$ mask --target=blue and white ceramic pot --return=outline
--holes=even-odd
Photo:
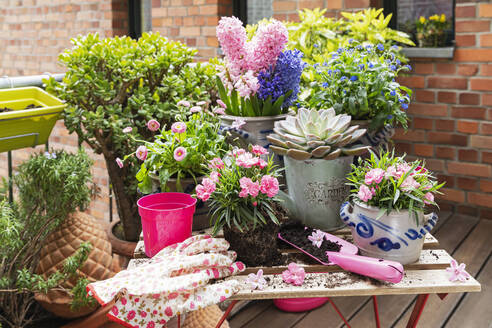
[[[418,260],[424,243],[425,235],[432,230],[438,219],[437,215],[433,213],[425,215],[422,211],[418,213],[418,221],[408,210],[394,211],[388,215],[384,214],[380,216],[381,209],[357,202],[352,203],[346,202],[341,206],[340,213],[341,219],[350,227],[354,243],[360,250],[363,255],[395,261],[405,264],[412,263]]]

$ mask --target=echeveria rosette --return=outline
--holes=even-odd
[[[304,68],[306,65],[302,60],[303,54],[297,50],[287,50],[282,52],[281,52],[274,67],[273,66],[267,70],[261,71],[258,77],[259,87],[257,94],[259,98],[265,101],[276,102],[279,97],[284,96],[283,102],[281,106],[283,108],[289,108],[297,98],[299,90],[300,79]]]
[[[267,156],[265,149],[259,146],[253,146],[249,151],[242,149],[235,149],[224,157],[223,161],[219,161],[216,157],[209,162],[210,173],[196,189],[196,197],[207,202],[211,215],[211,219],[214,223],[213,234],[217,233],[225,224],[229,227],[235,227],[241,231],[247,231],[259,225],[266,224],[269,220],[279,225],[273,204],[278,201],[279,184],[278,179],[280,175],[278,168],[273,164],[273,155],[266,160],[263,156]]]
[[[331,54],[329,58],[321,65],[315,64],[314,78],[316,82],[312,83],[309,89],[304,91],[301,97],[301,104],[313,108],[326,108],[333,107],[338,114],[343,113],[351,115],[354,120],[370,120],[370,130],[378,130],[386,124],[395,125],[399,123],[406,129],[408,119],[406,111],[410,102],[411,90],[399,84],[396,79],[400,72],[410,70],[410,65],[405,65],[397,58],[397,47],[386,48],[381,44],[363,46],[354,41],[349,48],[341,48]]]
[[[351,196],[352,200],[372,206],[377,207],[389,214],[392,211],[408,210],[418,218],[418,212],[422,212],[428,204],[438,206],[434,201],[434,194],[440,194],[439,190],[445,183],[439,184],[430,171],[426,169],[424,163],[418,160],[413,162],[405,162],[404,157],[396,157],[393,152],[381,152],[379,156],[371,152],[371,157],[364,160],[360,159],[358,165],[352,165],[352,170],[347,177],[348,183],[351,187]]]

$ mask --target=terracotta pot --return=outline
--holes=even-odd
[[[208,208],[207,204],[198,199],[196,205],[195,209],[195,213],[193,217],[193,221],[192,230],[197,231],[206,229],[210,227],[209,206]],[[195,181],[191,178],[187,178],[185,179],[181,179],[181,185],[184,193],[191,194],[195,193],[195,189],[196,185]],[[152,180],[152,192],[161,192],[159,177],[156,175],[151,173],[150,176]],[[176,184],[178,180],[174,179],[169,179],[166,185],[170,192],[178,192]],[[198,183],[201,183],[203,176],[197,178]]]
[[[123,240],[118,238],[113,232],[116,225],[120,223],[119,219],[112,222],[108,227],[106,231],[111,244],[113,253],[115,253],[126,258],[131,259],[133,258],[134,251],[137,245],[137,242],[132,242]]]
[[[101,224],[95,219],[85,213],[77,212],[68,217],[60,226],[48,236],[41,249],[40,256],[40,260],[36,272],[46,278],[58,270],[62,269],[65,259],[74,254],[82,242],[91,242],[92,248],[87,260],[78,272],[92,282],[110,278],[115,274],[110,242]],[[46,294],[36,293],[35,298],[45,309],[60,317],[67,318],[74,318],[83,316],[94,311],[98,306],[86,307],[81,308],[76,311],[71,311],[70,306],[72,299],[66,292],[58,290],[51,290]],[[70,279],[63,283],[63,287],[69,289],[75,287],[76,279]]]

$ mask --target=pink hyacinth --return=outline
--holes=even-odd
[[[268,151],[263,147],[259,145],[253,145],[251,151],[254,154],[259,156],[261,155],[268,154]]]
[[[211,194],[216,190],[216,185],[214,181],[212,179],[208,178],[204,178],[201,184],[196,185],[196,193],[198,198],[205,202],[206,201],[210,198]]]
[[[282,272],[282,278],[285,283],[291,284],[296,286],[300,286],[303,284],[305,277],[305,270],[301,267],[299,266],[295,263],[291,263],[288,265],[288,269]]]
[[[312,242],[313,246],[315,246],[318,248],[320,248],[325,238],[325,233],[320,230],[315,230],[317,231],[313,231],[313,232],[309,237],[308,235],[308,239]]]
[[[427,192],[424,196],[425,200],[424,201],[425,204],[430,204],[434,203],[434,196],[431,192]]]
[[[221,47],[228,61],[240,68],[247,66],[247,55],[246,42],[247,38],[246,31],[241,21],[235,17],[222,17],[216,29],[216,34]]]
[[[173,133],[182,133],[186,132],[186,124],[182,122],[176,122],[172,124],[171,129]]]
[[[136,156],[139,160],[144,161],[147,157],[148,151],[146,147],[142,145],[143,146],[139,146],[136,151]]]
[[[288,40],[288,33],[287,29],[283,23],[274,19],[272,19],[270,24],[260,24],[256,33],[252,41],[252,58],[250,64],[250,69],[257,71],[268,68],[276,63],[278,56],[285,46]]]
[[[210,168],[223,169],[225,165],[221,158],[217,157],[211,160],[209,166]]]
[[[186,157],[187,153],[186,149],[183,147],[179,147],[175,149],[174,154],[174,159],[179,162],[183,160]]]
[[[152,119],[147,122],[147,128],[151,131],[157,131],[160,127],[160,123],[154,119]]]
[[[248,276],[247,281],[250,285],[253,290],[258,289],[258,290],[262,290],[267,286],[267,282],[263,276],[263,270],[259,269],[256,274],[251,272]]]
[[[238,78],[236,82],[234,83],[234,87],[237,91],[240,96],[246,98],[248,98],[253,95],[258,91],[259,87],[259,85],[257,77],[256,77],[254,72],[250,70],[248,70],[245,74]]]
[[[177,104],[179,106],[190,107],[191,105],[189,101],[184,100],[180,100]]]
[[[446,270],[449,274],[449,280],[453,282],[454,282],[458,280],[462,282],[467,281],[465,280],[471,276],[465,271],[466,265],[467,264],[462,263],[458,265],[458,263],[454,258],[450,263],[450,267],[446,268]]]
[[[277,179],[276,178],[269,175],[264,175],[261,179],[260,189],[262,193],[267,195],[267,196],[271,198],[278,194],[279,188],[279,183]]]
[[[126,127],[121,131],[126,134],[127,133],[128,133],[132,132],[133,128],[131,127]]]
[[[243,119],[239,117],[235,119],[232,124],[231,127],[235,129],[239,129],[244,125],[246,124],[246,121]]]
[[[365,185],[361,185],[359,189],[358,194],[359,199],[365,202],[366,202],[371,199],[372,199],[373,195],[373,193],[370,188]]]
[[[221,99],[217,99],[217,103],[220,104],[218,105],[225,109],[227,108],[225,104]]]
[[[365,178],[365,182],[367,185],[371,185],[373,183],[379,184],[383,179],[385,175],[386,172],[383,169],[379,168],[374,168],[376,169],[371,169],[370,171],[366,173]]]
[[[120,158],[116,158],[116,160],[115,160],[120,169],[123,168],[124,164],[122,160]]]
[[[260,186],[258,182],[253,182],[250,178],[244,177],[242,177],[239,181],[242,189],[239,194],[239,197],[243,198],[248,196],[248,194],[252,196],[252,197],[256,197],[258,194],[260,190]]]

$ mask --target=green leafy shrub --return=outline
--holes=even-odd
[[[79,208],[83,209],[89,204],[93,189],[89,186],[92,179],[90,171],[92,162],[84,151],[80,150],[77,154],[71,154],[61,151],[34,155],[26,162],[20,165],[19,172],[13,179],[18,190],[19,201],[10,205],[5,201],[0,202],[0,320],[14,327],[24,327],[35,319],[33,309],[36,305],[33,293],[38,292],[44,293],[69,279],[78,279],[72,294],[78,294],[73,305],[85,305],[92,301],[79,292],[89,282],[84,278],[78,277],[77,271],[87,259],[92,247],[89,243],[82,244],[74,255],[66,259],[63,269],[50,275],[47,279],[34,273],[38,263],[39,247],[50,233],[56,229],[68,216]]]
[[[322,63],[327,55],[341,47],[346,47],[350,40],[375,44],[381,43],[386,46],[390,46],[396,42],[411,45],[415,45],[410,39],[408,34],[388,28],[392,15],[384,16],[381,9],[370,8],[356,13],[342,12],[343,19],[335,20],[325,16],[326,9],[321,10],[317,9],[312,10],[306,9],[299,11],[300,22],[292,22],[288,23],[289,36],[288,49],[298,49],[304,53],[303,60],[310,64]]]
[[[58,57],[60,61],[68,70],[62,82],[57,84],[52,78],[48,83],[47,89],[66,101],[68,106],[65,111],[65,125],[71,133],[76,132],[80,140],[87,143],[96,152],[104,156],[116,200],[119,216],[123,224],[124,235],[127,240],[137,240],[140,232],[140,222],[136,205],[137,195],[137,183],[134,178],[138,169],[137,160],[133,157],[128,165],[120,169],[116,163],[116,159],[132,152],[137,148],[136,142],[122,131],[130,126],[135,139],[150,141],[155,134],[146,127],[147,122],[152,119],[157,120],[163,127],[175,121],[175,116],[182,114],[176,104],[182,98],[215,101],[214,84],[215,68],[211,65],[189,65],[196,51],[179,42],[170,41],[156,33],[145,33],[140,39],[134,40],[128,37],[118,37],[102,39],[96,34],[89,34],[72,40],[73,48],[67,50]]]

